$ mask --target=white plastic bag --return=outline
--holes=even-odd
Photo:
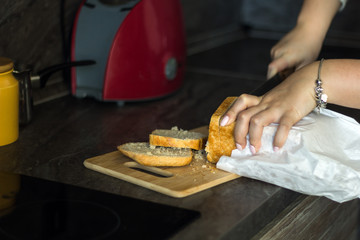
[[[273,152],[273,138],[276,131],[276,125],[271,125],[264,128],[262,139],[262,146],[258,154],[252,155],[249,149],[249,142],[243,151],[233,150],[231,157],[222,156],[217,164],[217,168],[243,176],[267,182],[302,193],[310,195],[323,196],[338,202],[345,202],[360,197],[360,125],[353,119],[330,110],[325,109],[319,114],[315,112],[311,113],[303,119],[291,129],[286,144],[277,152]]]

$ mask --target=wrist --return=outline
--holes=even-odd
[[[320,24],[314,24],[314,22],[308,19],[300,22],[299,19],[295,27],[301,34],[303,37],[304,38],[317,44],[321,46],[323,41],[325,38],[328,28],[323,26]]]
[[[315,61],[307,65],[300,69],[295,72],[287,79],[285,88],[291,89],[291,94],[295,95],[300,94],[302,97],[298,101],[302,102],[305,109],[310,112],[316,108],[316,96],[314,88],[315,88],[315,81],[317,78],[318,69],[319,65],[319,61]]]
[[[320,109],[322,109],[326,108],[328,96],[327,95],[324,91],[323,86],[322,88],[321,71],[322,67],[324,60],[325,59],[321,59],[319,63],[317,75],[317,77],[315,81],[315,86],[314,91],[315,89],[315,94],[316,108],[319,113],[320,111]]]

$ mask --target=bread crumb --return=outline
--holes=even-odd
[[[206,159],[206,155],[205,150],[201,149],[203,150],[194,151],[194,160],[198,161],[202,161],[206,162],[207,161]]]

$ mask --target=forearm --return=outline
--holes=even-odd
[[[321,77],[323,84],[324,93],[328,94],[328,102],[338,105],[354,108],[360,108],[360,60],[342,59],[325,60],[322,67],[321,72]]]
[[[337,11],[339,11],[341,4],[339,0],[304,0],[302,8],[299,14],[297,23],[295,27],[279,41],[276,45],[272,47],[270,54],[272,59],[268,66],[268,73],[267,77],[268,79],[275,75],[276,73],[288,68],[294,68],[297,70],[310,63],[316,60],[319,54],[322,45],[333,18]]]
[[[253,154],[261,147],[261,136],[263,128],[272,123],[279,123],[274,140],[274,145],[275,149],[281,148],[284,144],[291,127],[309,113],[316,107],[316,96],[315,92],[316,80],[318,76],[319,64],[319,60],[305,66],[292,74],[280,84],[261,97],[242,94],[227,112],[221,122],[221,127],[236,121],[234,132],[235,141],[239,149],[244,149],[247,143],[247,134]],[[360,109],[360,60],[340,59],[324,60],[320,73],[320,78],[322,82],[323,93],[327,94],[329,103]]]
[[[315,36],[324,39],[328,29],[335,15],[338,11],[341,4],[339,0],[304,0],[303,5],[298,17],[297,23],[297,27],[302,27],[313,37]]]
[[[331,60],[324,60],[320,73],[320,78],[322,82],[323,93],[325,93],[328,97],[327,102],[333,104],[360,109],[360,60],[344,59],[335,59]],[[280,83],[279,89],[283,89],[297,97],[300,91],[304,96],[308,96],[306,100],[301,104],[306,105],[310,108],[315,107],[315,81],[317,77],[319,66],[319,60],[306,66],[293,74],[281,84]]]

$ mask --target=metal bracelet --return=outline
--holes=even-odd
[[[328,96],[324,93],[323,94],[322,81],[320,75],[321,69],[324,59],[321,59],[319,65],[318,72],[318,76],[315,82],[316,86],[314,89],[315,89],[315,93],[316,107],[319,113],[321,108],[326,108]]]

